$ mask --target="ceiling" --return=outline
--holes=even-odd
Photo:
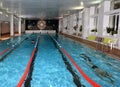
[[[1,0],[0,3],[2,4],[1,7],[2,8],[7,9],[8,11],[18,15],[19,16],[23,18],[42,18],[53,19],[64,15],[65,14],[71,14],[79,10],[80,10],[80,8],[78,9],[73,8],[75,7],[79,7],[81,6],[81,2],[83,2],[83,6],[86,7],[90,6],[91,5],[97,4],[101,2],[101,0]]]

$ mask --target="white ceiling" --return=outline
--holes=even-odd
[[[48,18],[55,18],[64,14],[67,14],[69,11],[69,13],[73,13],[77,11],[72,9],[74,7],[80,6],[80,2],[82,1],[83,2],[85,7],[87,7],[91,5],[97,4],[102,1],[100,0],[1,0],[0,2],[2,2],[2,7],[7,9],[7,7],[9,11],[15,13],[19,14],[20,17],[27,18],[45,18],[43,17]]]

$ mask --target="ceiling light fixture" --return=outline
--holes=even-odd
[[[1,16],[3,13],[1,10],[0,12]]]
[[[94,0],[96,1],[92,1],[91,4],[97,4],[101,3],[102,0]]]
[[[80,2],[80,5],[83,6],[85,4],[82,2]]]
[[[80,5],[80,6],[73,7],[72,9],[75,10],[80,10],[84,8],[84,4],[81,0]]]
[[[74,7],[71,9],[76,10],[80,10],[84,8],[83,6],[77,6],[79,7]]]

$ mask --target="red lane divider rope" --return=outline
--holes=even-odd
[[[8,48],[4,50],[5,51],[0,52],[0,56],[1,56],[6,52],[12,48]]]
[[[69,58],[72,63],[77,69],[79,72],[79,74],[80,72],[82,76],[94,87],[101,87],[101,86],[88,77],[82,70],[76,63],[70,55],[66,52],[64,48],[61,48],[61,49],[65,55]]]
[[[27,76],[32,62],[35,55],[36,49],[35,47],[32,52],[32,54],[29,61],[25,71],[22,77],[16,87],[21,87],[26,78],[26,76]]]

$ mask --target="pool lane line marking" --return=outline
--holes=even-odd
[[[31,83],[33,71],[34,67],[34,62],[36,57],[36,53],[32,61],[28,74],[24,82],[24,87],[31,87]],[[36,50],[36,52],[37,52],[37,51]]]
[[[72,64],[76,67],[79,72],[79,74],[80,72],[82,76],[94,87],[102,87],[100,85],[95,82],[85,74],[82,70],[73,59],[67,52],[64,48],[61,48],[62,52],[68,57]]]
[[[31,83],[32,77],[34,66],[34,62],[36,58],[36,54],[38,50],[36,50],[36,52],[31,64],[28,74],[24,82],[24,87],[31,87]],[[39,35],[34,46],[34,48],[37,48],[39,41]]]
[[[16,87],[22,87],[22,85],[25,80],[27,76],[32,62],[35,55],[36,49],[35,47],[32,52],[32,54],[29,61],[27,66],[22,77]]]
[[[16,87],[22,87],[22,85],[24,82],[27,76],[31,66],[32,62],[35,57],[35,54],[37,50],[37,47],[39,40],[38,38],[40,37],[38,37],[35,45],[33,50],[29,61],[26,68],[22,77],[18,83]]]
[[[0,51],[0,56],[1,56],[5,53],[11,49],[12,48],[8,48],[6,49],[1,52]]]
[[[54,38],[49,35],[54,41],[63,53],[68,57],[71,62],[76,68],[83,77],[94,87],[101,87],[101,85],[100,85],[95,82],[84,73],[84,71],[82,71],[82,70],[73,59],[67,52],[63,47],[62,49],[62,47]]]
[[[0,58],[0,62],[2,62],[11,52],[19,46],[33,34],[30,35],[27,37],[22,41],[18,44],[13,47],[10,48],[7,54],[6,53],[5,55],[6,52],[3,53],[5,54],[4,56]],[[3,54],[2,53],[2,55],[3,55]]]
[[[51,39],[52,39],[54,44],[59,51],[62,56],[62,58],[64,62],[64,64],[65,64],[68,71],[72,74],[73,80],[76,86],[79,87],[86,87],[80,82],[79,78],[80,79],[78,75],[74,72],[72,67],[65,57],[63,53],[57,45],[53,38],[49,35]]]
[[[62,56],[62,58],[68,70],[72,75],[73,76],[73,80],[77,87],[85,87],[85,85],[83,85],[80,81],[80,79],[78,75],[74,72],[72,67],[63,54],[60,50],[61,49],[58,49],[60,52]]]

